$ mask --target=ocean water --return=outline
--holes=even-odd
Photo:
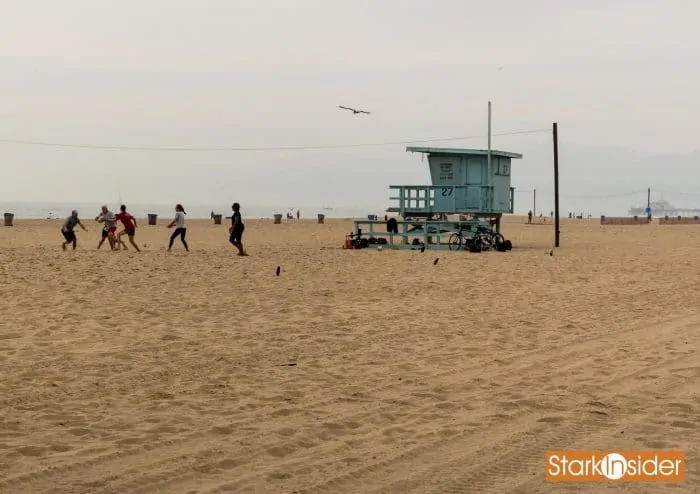
[[[68,216],[73,209],[77,209],[82,217],[90,218],[98,215],[102,204],[98,203],[74,203],[70,204],[46,202],[0,202],[0,213],[14,213],[16,219],[32,219],[63,218]],[[319,213],[324,215],[328,218],[360,218],[372,214],[383,216],[385,208],[379,207],[375,209],[338,207],[330,208],[300,208],[301,219],[316,218]],[[168,218],[174,215],[174,204],[150,204],[128,203],[128,211],[138,218],[145,218],[149,213]],[[187,218],[196,219],[209,219],[212,212],[226,216],[231,216],[231,209],[230,204],[224,205],[186,205]],[[264,206],[247,206],[240,209],[244,218],[271,218],[275,214],[284,214],[291,211],[295,216],[297,211],[286,207]],[[119,204],[106,204],[113,211],[118,212]]]

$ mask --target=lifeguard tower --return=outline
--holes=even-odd
[[[477,225],[493,228],[500,232],[501,216],[514,212],[514,189],[511,185],[511,160],[523,158],[521,154],[495,150],[467,149],[424,147],[408,147],[407,151],[427,155],[432,185],[390,185],[390,189],[398,192],[390,200],[399,201],[397,206],[388,208],[387,212],[397,213],[403,220],[398,222],[399,234],[375,231],[375,227],[386,222],[377,220],[355,220],[355,236],[359,233],[374,237],[389,237],[389,244],[395,248],[411,248],[413,244],[409,243],[409,237],[419,237],[426,248],[448,248],[446,242],[439,241],[457,231],[474,232]],[[401,236],[401,245],[393,245],[394,236]],[[449,221],[449,215],[459,215],[460,221]]]

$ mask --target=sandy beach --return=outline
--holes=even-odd
[[[611,485],[547,484],[544,478],[544,452],[553,449],[611,450],[680,449],[688,456],[686,482],[670,492],[699,493],[700,339],[700,225],[601,226],[598,221],[562,220],[562,246],[551,255],[553,226],[527,225],[523,217],[508,217],[502,230],[515,247],[508,253],[492,253],[341,250],[352,220],[304,221],[274,225],[271,220],[247,220],[244,242],[251,257],[238,257],[227,239],[227,226],[204,221],[188,221],[189,254],[178,244],[167,254],[167,218],[150,227],[141,219],[136,239],[144,252],[96,251],[100,228],[94,221],[84,221],[90,232],[78,231],[78,250],[61,251],[60,221],[17,219],[14,227],[0,227],[0,409],[0,493],[493,493],[600,492]],[[665,492],[663,485],[615,485],[620,492]]]

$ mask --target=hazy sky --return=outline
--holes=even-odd
[[[663,154],[685,155],[699,149],[700,81],[700,2],[677,0],[499,1],[435,0],[261,0],[257,1],[99,0],[3,0],[0,21],[0,138],[97,145],[231,147],[371,143],[485,134],[487,100],[493,100],[493,132],[546,128],[559,122],[563,195],[629,190],[631,180],[645,184],[658,180],[663,168],[647,161],[643,169],[622,160],[613,148],[636,150],[641,156]],[[112,201],[118,192],[133,202],[227,203],[325,205],[387,205],[388,184],[429,183],[427,165],[400,145],[329,150],[253,152],[164,152],[104,151],[29,146],[0,142],[0,200]],[[494,138],[493,147],[526,154],[512,169],[515,187],[551,189],[551,138],[547,133]],[[700,182],[693,160],[684,160],[694,178],[674,176],[666,182],[691,189]],[[485,148],[485,137],[435,145]],[[369,109],[373,114],[354,116],[337,108],[339,104]],[[587,156],[576,155],[592,146],[604,148]],[[605,184],[598,186],[591,174],[602,173]]]

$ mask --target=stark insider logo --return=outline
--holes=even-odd
[[[610,481],[629,482],[664,482],[671,483],[683,481],[685,472],[685,454],[677,451],[648,451],[626,452],[586,451],[551,451],[546,454],[546,480],[553,482],[606,482]]]

